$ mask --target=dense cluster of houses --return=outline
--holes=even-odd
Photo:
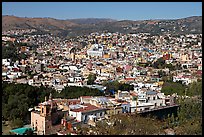
[[[21,41],[37,42],[40,46],[35,50],[29,48],[31,47],[22,47],[18,50],[28,55],[28,59],[24,59],[11,63],[11,59],[2,59],[2,80],[11,82],[22,83],[27,83],[33,86],[38,86],[42,85],[51,87],[60,92],[62,90],[67,86],[86,86],[87,78],[89,74],[96,74],[96,79],[95,81],[99,86],[103,81],[116,80],[127,83],[136,82],[158,82],[162,79],[158,76],[158,71],[163,70],[167,75],[171,73],[174,77],[174,81],[181,81],[187,85],[197,80],[197,78],[202,76],[202,34],[193,34],[177,36],[170,35],[167,34],[163,36],[152,36],[146,33],[134,34],[106,33],[101,34],[97,33],[91,33],[90,35],[77,38],[77,42],[66,40],[60,40],[60,38],[49,35],[37,36],[39,35],[29,36],[29,35]],[[157,69],[148,66],[144,67],[137,64],[154,63],[158,58],[163,58],[167,64],[177,65],[181,65],[181,70],[170,71],[169,68],[161,69]],[[80,44],[81,41],[86,45],[80,49],[76,47]],[[10,40],[8,37],[3,36],[2,40],[6,41]],[[147,43],[147,39],[152,39],[151,43]],[[19,41],[23,38],[15,39]]]
[[[164,71],[166,75],[173,75],[173,82],[181,81],[184,84],[188,85],[199,78],[201,78],[202,72],[202,34],[196,34],[176,35],[166,34],[159,36],[155,35],[153,36],[147,33],[132,34],[110,33],[92,33],[87,36],[79,36],[75,39],[66,40],[48,34],[44,35],[26,35],[13,38],[6,36],[1,37],[3,41],[2,46],[8,46],[5,44],[6,41],[30,43],[36,43],[38,46],[35,50],[25,46],[21,47],[18,52],[28,54],[28,58],[11,62],[11,59],[2,59],[2,80],[7,82],[24,83],[34,86],[39,86],[43,85],[54,89],[60,93],[66,86],[84,86],[92,88],[97,88],[103,91],[107,88],[101,85],[104,82],[117,80],[122,83],[127,83],[134,86],[134,91],[115,91],[115,98],[109,97],[99,97],[85,96],[75,99],[52,99],[52,97],[34,108],[30,109],[31,113],[31,125],[37,134],[76,134],[75,130],[77,125],[82,123],[86,123],[91,125],[95,125],[95,121],[103,119],[115,114],[122,113],[136,113],[174,105],[174,96],[165,96],[161,91],[163,81],[159,75],[159,71]],[[159,58],[163,58],[166,64],[179,65],[181,70],[168,70],[170,68],[158,69],[140,64],[155,63]],[[96,79],[93,86],[87,84],[89,74],[96,74]]]
[[[74,99],[52,99],[51,94],[47,101],[46,97],[44,102],[39,104],[39,105],[29,109],[31,112],[31,126],[35,132],[39,135],[57,134],[60,135],[77,134],[77,126],[81,124],[87,124],[95,127],[97,121],[100,121],[104,119],[109,119],[111,115],[116,115],[122,113],[136,113],[140,112],[153,110],[158,109],[163,109],[163,108],[176,105],[175,102],[175,96],[166,96],[163,94],[155,91],[139,92],[129,91],[131,92],[125,91],[119,91],[115,94],[115,98],[111,97],[97,96],[82,96],[78,98]]]

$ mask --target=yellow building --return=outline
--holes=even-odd
[[[116,106],[118,107],[108,107],[106,111],[106,115],[114,115],[122,113],[122,107],[120,106]]]
[[[77,59],[81,59],[86,58],[86,55],[84,54],[76,54],[75,57]]]
[[[155,83],[157,86],[161,86],[165,83],[163,81],[160,81]]]
[[[110,58],[110,54],[105,54],[104,53],[103,58]]]

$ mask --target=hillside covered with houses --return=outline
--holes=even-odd
[[[187,100],[195,100],[195,106],[188,106],[194,108],[199,108],[202,95],[202,34],[187,34],[177,35],[173,34],[153,35],[148,33],[126,34],[115,32],[116,33],[105,32],[101,33],[95,32],[88,35],[74,37],[69,39],[57,37],[51,34],[33,34],[31,30],[19,30],[15,31],[9,31],[2,36],[2,59],[3,115],[5,121],[9,121],[15,123],[13,127],[22,127],[26,122],[35,134],[107,134],[101,132],[85,133],[79,132],[79,126],[89,126],[97,128],[98,121],[110,120],[113,116],[128,115],[135,115],[142,113],[175,107],[182,108],[172,115],[165,118],[173,117],[181,122],[180,125],[168,124],[164,129],[172,129],[177,131],[177,127],[183,126],[183,124],[190,124],[184,122],[188,117],[183,113],[188,110],[180,105]],[[189,131],[187,134],[201,134],[199,125],[200,119],[199,114],[193,112],[191,117],[196,117],[196,132]],[[128,134],[140,134],[135,131],[127,132]],[[31,33],[29,34],[20,33],[23,31]],[[183,130],[175,133],[178,134],[183,133]],[[26,120],[22,118],[26,115]],[[18,97],[18,100],[13,99]]]

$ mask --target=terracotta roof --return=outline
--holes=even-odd
[[[48,68],[58,68],[58,66],[48,66]]]
[[[138,94],[136,93],[130,93],[130,95],[134,96],[138,96]]]
[[[132,81],[133,80],[134,82],[135,78],[127,78],[124,80],[128,81]]]
[[[80,102],[80,100],[78,99],[69,99],[66,101],[71,102]]]
[[[81,96],[81,98],[92,98],[92,96]]]
[[[70,111],[77,112],[85,112],[90,111],[103,109],[104,108],[97,107],[93,105],[86,103],[88,104],[84,104],[82,105],[86,107],[81,108],[73,109]]]
[[[198,70],[197,73],[197,74],[201,75],[202,74],[202,70]]]

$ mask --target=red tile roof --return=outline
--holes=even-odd
[[[81,108],[73,109],[70,111],[77,112],[85,112],[90,111],[103,109],[104,108],[97,107],[93,105],[86,103],[88,104],[84,104],[82,105],[86,107]]]
[[[130,95],[134,96],[138,96],[138,94],[136,93],[130,93]]]
[[[81,96],[81,98],[92,98],[92,96]]]
[[[198,70],[197,73],[198,75],[202,75],[202,70]]]
[[[136,79],[134,78],[127,78],[124,80],[129,81],[134,81]]]
[[[48,68],[58,68],[58,66],[48,66]]]

